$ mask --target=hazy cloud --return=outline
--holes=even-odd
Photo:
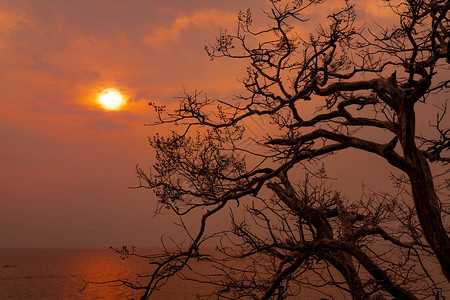
[[[379,18],[392,18],[394,15],[394,13],[387,3],[383,4],[379,1],[375,2],[369,2],[366,2],[364,8],[364,12],[374,17]]]
[[[28,23],[26,19],[25,19],[23,15],[11,10],[12,11],[1,10],[0,8],[0,48],[5,48],[7,43],[7,38],[9,34],[13,31],[18,29],[24,24]]]
[[[231,12],[226,12],[214,9],[209,10],[204,10],[195,12],[189,16],[181,13],[169,27],[160,26],[155,28],[152,35],[145,37],[145,42],[151,45],[160,44],[169,41],[174,41],[179,40],[182,35],[182,32],[190,26],[195,26],[204,29],[211,29],[212,25],[219,26],[224,26],[228,25],[236,20],[236,14]]]

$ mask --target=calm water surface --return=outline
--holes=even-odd
[[[136,273],[142,274],[149,271],[148,263],[131,259],[122,260],[116,253],[108,249],[0,249],[0,300],[7,299],[28,300],[51,299],[139,299],[139,294],[121,285],[115,286],[104,284],[88,284],[83,291],[84,282],[101,282],[114,280],[118,278],[133,278]],[[153,295],[151,299],[161,300],[196,299],[198,294],[204,295],[212,292],[212,287],[193,282],[187,282],[177,277],[173,277],[161,291]],[[296,299],[307,300],[315,300],[322,299],[323,294],[308,291],[296,297]],[[339,299],[351,299],[348,295],[337,293],[330,298]],[[144,253],[156,253],[161,252],[156,248],[154,249],[145,249]],[[207,272],[208,266],[202,265],[202,271]],[[447,290],[446,295],[450,297]]]
[[[119,256],[111,250],[107,249],[0,249],[0,299],[125,299],[139,296],[123,286],[114,286],[101,284],[91,284],[82,290],[85,281],[96,282],[112,280],[119,278],[129,278],[135,274],[149,268],[144,261],[136,261],[129,259],[121,260]],[[185,283],[176,277],[166,288],[154,297],[154,299],[196,299],[196,294],[203,291],[203,287],[190,283]]]

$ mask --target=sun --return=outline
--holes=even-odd
[[[123,106],[124,102],[124,101],[123,97],[119,91],[113,88],[107,88],[100,93],[99,98],[100,105],[105,109],[108,110],[118,110]]]

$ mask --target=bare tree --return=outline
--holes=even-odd
[[[227,31],[220,34],[215,44],[205,47],[211,58],[224,57],[248,60],[247,76],[242,82],[247,92],[237,98],[227,101],[209,99],[200,93],[186,94],[175,112],[166,112],[164,107],[154,105],[160,122],[179,125],[179,130],[168,137],[154,136],[150,143],[157,151],[154,173],[148,174],[138,168],[141,186],[153,189],[160,200],[160,208],[169,207],[181,217],[197,210],[203,211],[197,233],[193,233],[181,222],[189,237],[189,246],[157,256],[148,257],[157,268],[148,275],[149,280],[132,286],[144,290],[144,299],[174,274],[182,274],[193,258],[210,260],[221,272],[221,276],[210,275],[203,280],[219,287],[217,294],[229,298],[281,298],[298,293],[303,287],[318,288],[330,284],[351,294],[354,299],[368,299],[377,295],[390,295],[395,298],[414,299],[433,294],[438,298],[441,285],[426,268],[422,258],[432,255],[437,260],[446,279],[450,281],[450,242],[444,221],[449,209],[438,195],[430,164],[445,166],[449,159],[444,157],[450,145],[445,119],[450,57],[449,2],[440,0],[385,1],[398,16],[399,24],[391,29],[380,28],[376,31],[356,27],[354,7],[346,2],[342,9],[329,15],[327,23],[305,38],[296,32],[295,25],[307,22],[304,12],[321,5],[323,1],[272,1],[266,15],[273,23],[267,28],[254,31],[251,10],[239,14],[237,31],[232,35]],[[337,193],[324,189],[323,184],[312,184],[308,178],[298,186],[289,179],[301,166],[350,148],[378,155],[405,175],[413,203],[411,208],[396,197],[373,195],[360,201],[348,201]],[[418,103],[437,106],[441,109],[436,119],[429,121],[436,132],[430,136],[419,135],[416,125]],[[218,212],[227,208],[237,211],[240,202],[248,218],[240,219],[231,212],[231,231],[208,232],[207,225]],[[246,137],[244,121],[256,116],[269,120],[271,128],[267,128],[267,135],[254,140],[250,147],[239,142]],[[211,239],[218,239],[223,259],[201,253],[200,246]],[[302,103],[312,101],[321,106],[311,118],[303,117]],[[233,265],[233,261],[241,259],[253,260],[252,264]],[[372,246],[382,240],[386,244],[381,250]]]

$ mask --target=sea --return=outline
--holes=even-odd
[[[151,268],[146,260],[139,260],[131,258],[123,259],[117,253],[110,249],[0,249],[0,300],[7,299],[15,300],[78,299],[139,299],[143,295],[121,284],[108,284],[104,282],[113,281],[119,278],[124,279],[135,279],[136,275],[148,273]],[[213,291],[213,287],[196,282],[187,281],[175,276],[170,279],[162,289],[153,294],[150,299],[162,300],[195,299],[209,294]],[[297,296],[295,299],[308,300],[331,299],[351,299],[348,294],[337,293],[333,294],[327,293],[330,297],[324,297],[322,293],[311,291]],[[144,248],[141,253],[160,253],[161,249],[155,248]],[[201,264],[202,272],[209,272],[208,265]],[[445,290],[445,296],[450,298],[449,290]]]
[[[110,284],[100,283],[114,280],[120,278],[135,278],[135,274],[141,274],[150,268],[147,262],[133,259],[123,259],[111,249],[0,249],[0,299],[34,300],[47,299],[139,299],[141,294],[120,284]],[[206,292],[205,287],[200,284],[185,281],[175,276],[164,288],[156,293],[151,299],[198,299],[197,295]]]

